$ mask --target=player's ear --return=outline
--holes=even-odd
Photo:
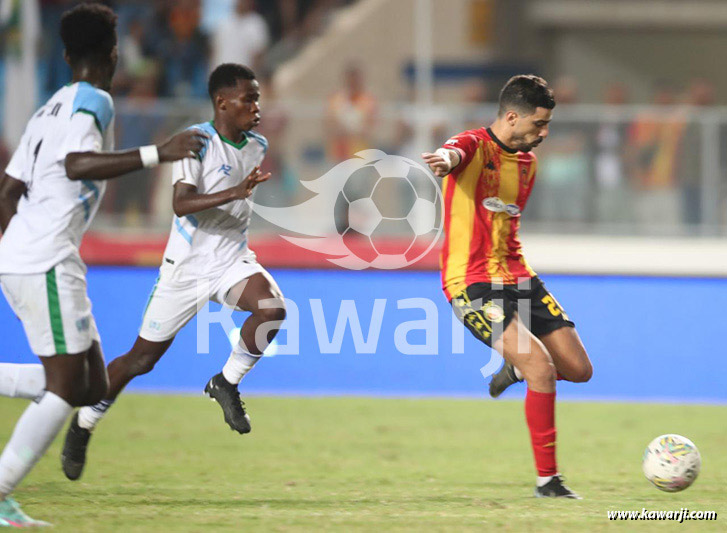
[[[516,122],[519,117],[518,113],[512,110],[508,110],[510,111],[507,111],[505,117],[507,122],[512,126],[514,126]]]
[[[226,110],[226,101],[224,97],[219,94],[215,97],[215,107],[221,110]]]

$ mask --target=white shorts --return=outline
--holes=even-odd
[[[94,341],[101,341],[93,315],[91,302],[87,295],[86,267],[78,257],[71,255],[45,274],[0,274],[0,285],[9,304],[22,323],[31,349],[37,356],[51,356],[59,354],[76,354],[88,350]]]
[[[219,276],[212,278],[203,278],[181,281],[175,279],[174,269],[163,266],[150,295],[142,320],[139,336],[151,342],[162,342],[173,338],[197,313],[210,300],[229,307],[225,300],[227,294],[235,285],[257,273],[266,273],[265,269],[253,259],[246,259],[235,262]]]

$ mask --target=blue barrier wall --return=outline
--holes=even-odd
[[[280,271],[272,272],[286,296],[297,304],[300,354],[278,354],[265,358],[243,382],[243,392],[274,394],[345,394],[378,395],[485,396],[487,381],[479,371],[490,360],[490,351],[465,332],[463,353],[453,353],[451,311],[440,290],[437,272],[331,271]],[[595,366],[594,378],[587,384],[559,383],[559,396],[576,399],[696,401],[727,402],[727,363],[723,338],[727,280],[580,276],[544,276],[544,280],[574,321]],[[135,340],[141,314],[157,273],[155,269],[99,267],[89,269],[89,290],[108,361],[127,350]],[[209,377],[220,370],[231,347],[221,324],[212,324],[209,331],[209,353],[197,354],[197,319],[183,329],[169,351],[151,374],[139,378],[130,385],[130,389],[200,392]],[[356,353],[351,328],[346,328],[339,353],[321,353],[322,321],[313,320],[318,304],[309,300],[318,298],[325,321],[327,337],[330,341],[342,300],[354,300],[365,340],[375,305],[383,306],[383,320],[375,353]],[[410,298],[432,299],[436,306],[439,339],[434,354],[404,355],[394,345],[395,330],[400,324],[425,318],[424,309],[397,309],[397,301]],[[21,326],[4,300],[0,299],[0,322],[3,341],[0,362],[34,362]],[[412,344],[425,344],[424,331],[411,331],[406,339]],[[236,312],[232,318],[239,327],[245,315]],[[521,396],[525,388],[519,385],[510,395]],[[210,311],[220,310],[213,303]],[[294,311],[288,315],[295,323]]]

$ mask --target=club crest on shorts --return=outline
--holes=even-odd
[[[488,301],[482,308],[485,318],[489,321],[493,323],[499,323],[503,322],[505,318],[505,314],[503,308],[492,301]]]

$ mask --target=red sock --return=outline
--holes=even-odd
[[[525,412],[527,424],[531,435],[531,441],[538,475],[542,477],[557,475],[556,454],[555,402],[555,392],[551,393],[536,392],[528,389],[526,394],[525,405]]]

